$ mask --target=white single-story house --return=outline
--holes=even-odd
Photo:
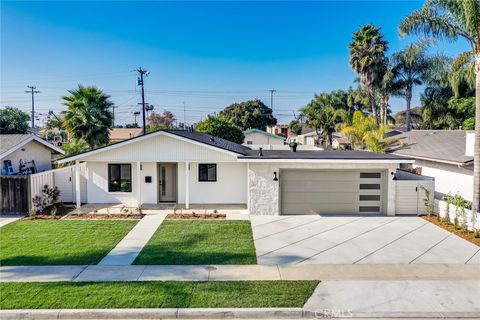
[[[400,148],[393,150],[393,154],[411,157],[415,159],[413,166],[419,174],[435,178],[435,199],[442,199],[445,194],[459,194],[468,201],[472,201],[473,197],[473,163],[474,135],[474,131],[456,130],[413,130],[395,136],[401,143]]]
[[[50,170],[52,167],[52,161],[54,157],[60,154],[64,154],[64,151],[34,134],[0,134],[0,151],[1,175],[7,175],[28,174]]]
[[[174,203],[188,208],[193,204],[241,204],[252,214],[270,215],[291,214],[376,214],[395,215],[396,205],[396,171],[400,166],[414,163],[414,159],[397,155],[354,151],[321,151],[253,150],[248,147],[209,135],[193,131],[173,130],[161,130],[62,159],[58,163],[75,162],[75,189],[77,206],[81,206],[80,164],[85,166],[87,203],[122,203],[135,205],[167,203]]]
[[[284,145],[285,137],[270,133],[262,130],[256,129],[249,129],[243,132],[245,137],[244,141],[244,145]]]

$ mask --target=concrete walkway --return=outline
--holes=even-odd
[[[251,221],[258,263],[263,265],[274,264],[300,265],[305,264],[456,264],[480,264],[480,248],[473,244],[421,218],[417,217],[355,216],[320,216],[316,215],[304,216],[257,216],[251,215]]]
[[[126,266],[132,264],[140,252],[150,239],[166,217],[168,215],[163,213],[164,214],[149,214],[142,218],[130,231],[117,245],[114,249],[107,254],[99,263],[100,266]]]
[[[44,282],[67,281],[219,281],[268,280],[320,280],[324,281],[333,280],[429,280],[480,280],[480,273],[477,265],[431,265],[424,264],[420,265],[299,265],[295,266],[275,265],[146,265],[114,266],[99,265],[81,266],[0,266],[0,282]]]
[[[18,220],[24,217],[23,215],[0,215],[0,228],[8,224]]]

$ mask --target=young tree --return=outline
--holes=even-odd
[[[383,35],[378,27],[369,24],[361,27],[358,31],[353,33],[352,43],[349,44],[350,54],[350,64],[353,70],[360,75],[360,82],[367,88],[372,111],[376,118],[379,114],[376,102],[375,91],[375,85],[377,81],[379,81],[384,63],[388,42],[383,39]]]
[[[276,118],[272,114],[272,109],[268,108],[260,99],[256,99],[239,103],[235,103],[225,108],[224,110],[220,112],[219,116],[228,121],[245,130],[250,129],[256,129],[265,130],[267,126],[275,125],[277,122]]]
[[[416,10],[404,19],[400,25],[400,31],[403,35],[412,34],[420,34],[437,38],[455,41],[459,38],[463,38],[470,45],[471,49],[467,54],[471,55],[475,61],[475,65],[474,70],[475,74],[476,92],[475,135],[474,158],[474,180],[472,210],[475,214],[480,211],[480,124],[480,92],[480,2],[477,0],[428,0],[420,10]],[[473,217],[477,216],[473,213]]]
[[[0,110],[0,134],[22,134],[27,133],[28,127],[28,123],[30,116],[26,113],[17,108],[8,106]]]
[[[112,124],[112,115],[109,109],[113,104],[109,99],[110,97],[96,87],[92,86],[85,87],[81,85],[76,89],[69,90],[70,95],[63,97],[67,110],[65,114],[64,123],[65,128],[73,139],[83,139],[88,145],[91,148],[108,144],[109,140],[109,130]]]
[[[242,129],[230,122],[220,117],[214,116],[208,116],[207,118],[197,123],[195,127],[196,131],[205,133],[237,143],[241,144],[244,140],[244,135]]]

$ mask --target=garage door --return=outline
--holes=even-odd
[[[280,175],[281,187],[281,214],[369,214],[374,213],[379,214],[383,213],[383,198],[385,193],[384,172],[378,171],[350,171],[346,170],[340,171],[308,170],[282,170]]]

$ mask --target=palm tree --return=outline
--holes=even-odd
[[[387,43],[384,39],[379,27],[369,24],[361,27],[359,31],[353,33],[352,43],[349,44],[350,54],[349,62],[353,70],[359,74],[361,83],[367,88],[373,115],[378,118],[378,112],[375,97],[375,84],[380,77],[381,70],[385,59],[385,53],[387,50]]]
[[[400,90],[401,84],[398,80],[398,69],[392,66],[391,59],[386,58],[385,60],[381,79],[377,84],[377,88],[380,98],[380,118],[382,124],[386,125],[388,121],[389,100],[392,95],[396,96],[400,94]]]
[[[387,125],[378,125],[375,117],[371,116],[365,117],[361,111],[355,111],[350,125],[343,125],[343,126],[341,131],[350,142],[354,149],[367,149],[373,152],[385,152],[388,147],[398,140],[389,138],[386,137],[386,133],[394,127]]]
[[[80,85],[77,89],[69,90],[70,95],[62,97],[67,107],[64,119],[64,124],[65,128],[73,139],[85,141],[91,149],[92,148],[108,144],[109,140],[109,132],[112,122],[112,115],[109,109],[114,104],[108,99],[111,98],[96,87],[92,86],[85,87]]]
[[[405,97],[406,103],[406,115],[405,120],[406,130],[410,131],[412,127],[411,122],[411,111],[410,113],[413,88],[416,85],[422,85],[427,77],[429,72],[435,64],[436,58],[429,57],[425,51],[430,43],[429,41],[424,41],[422,42],[409,44],[406,48],[392,55],[392,59],[393,67],[396,71],[399,86],[401,91],[401,95]]]
[[[462,38],[467,41],[471,48],[470,55],[474,57],[475,61],[476,93],[475,136],[474,159],[474,179],[472,209],[474,218],[480,210],[480,102],[480,2],[477,0],[428,0],[420,10],[416,10],[404,19],[400,25],[400,32],[405,35],[410,34],[420,34],[440,39],[455,40]]]
[[[336,130],[340,122],[348,117],[348,113],[345,109],[339,108],[335,108],[334,106],[337,101],[335,95],[323,93],[317,96],[306,106],[300,110],[302,116],[306,117],[306,124],[316,130],[317,137],[322,137],[325,149],[331,147],[332,143],[332,135]]]

